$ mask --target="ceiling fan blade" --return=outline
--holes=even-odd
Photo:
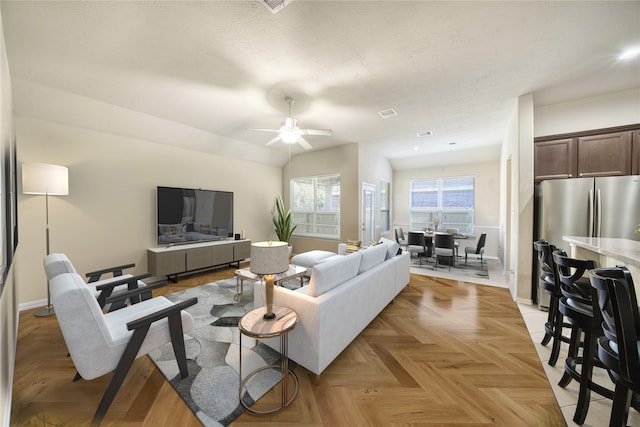
[[[302,146],[305,150],[308,150],[312,148],[312,147],[304,138],[300,137],[296,142]]]
[[[281,130],[277,129],[270,129],[252,128],[248,128],[244,130],[248,130],[253,131],[272,132],[278,132]]]
[[[334,135],[333,131],[329,129],[303,129],[303,134],[308,135],[334,136],[332,135]]]
[[[265,146],[269,146],[280,140],[280,136],[277,136],[271,140],[265,144],[267,145]]]

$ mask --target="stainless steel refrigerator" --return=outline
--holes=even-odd
[[[536,184],[535,205],[536,214],[534,240],[544,239],[569,253],[569,245],[562,240],[562,236],[583,236],[621,238],[640,240],[640,234],[634,232],[640,223],[640,175],[626,176],[546,180]],[[548,308],[548,294],[537,289],[537,261],[534,265],[536,269],[534,276],[534,288],[538,296],[538,305],[542,308]]]

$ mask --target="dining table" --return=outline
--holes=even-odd
[[[449,234],[453,234],[454,239],[456,242],[455,249],[457,257],[461,257],[459,254],[458,249],[460,245],[460,240],[465,240],[476,239],[476,236],[474,234],[460,233],[451,233],[435,232],[431,230],[427,229],[422,231],[427,238],[432,239],[435,233]],[[432,241],[431,239],[431,244],[433,244]]]

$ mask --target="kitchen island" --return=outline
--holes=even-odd
[[[567,242],[571,245],[571,257],[583,259],[591,259],[595,261],[598,267],[607,267],[621,265],[627,266],[634,280],[636,294],[640,300],[640,241],[616,238],[603,238],[572,236],[563,236],[563,240]]]

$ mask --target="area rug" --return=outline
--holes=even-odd
[[[236,293],[236,279],[232,278],[167,295],[168,299],[177,302],[194,297],[198,297],[198,303],[186,309],[194,319],[194,328],[185,335],[185,343],[188,362],[189,376],[185,379],[180,378],[172,347],[169,343],[149,354],[156,365],[204,425],[208,427],[226,426],[244,412],[238,398],[239,375],[238,371],[239,351],[239,331],[237,325],[242,316],[253,309],[253,283],[245,281],[242,295],[237,302],[233,300]],[[244,336],[242,340],[243,350],[243,376],[257,368],[274,364],[279,360],[280,355],[269,347]],[[257,400],[279,380],[278,373],[266,369],[265,374],[258,375],[248,383],[243,401],[250,404]]]
[[[500,264],[498,260],[489,258],[484,260],[482,264],[476,259],[469,259],[467,264],[464,263],[464,257],[457,259],[454,266],[449,270],[449,266],[446,264],[439,263],[438,268],[435,267],[435,259],[429,258],[426,262],[423,258],[421,265],[417,257],[415,255],[411,261],[411,273],[462,281],[479,284],[486,284],[495,286],[506,287]]]

